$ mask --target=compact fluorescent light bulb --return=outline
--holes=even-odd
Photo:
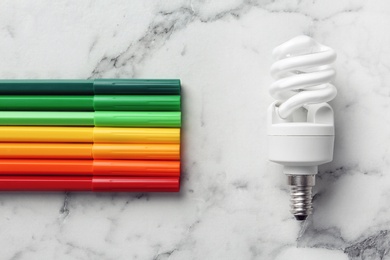
[[[291,211],[297,220],[305,220],[312,212],[312,188],[315,184],[315,176],[318,171],[318,165],[329,162],[333,159],[334,127],[333,110],[326,102],[331,100],[337,95],[337,90],[330,82],[336,73],[331,64],[336,58],[336,53],[330,48],[318,43],[308,36],[298,36],[282,44],[274,49],[273,54],[275,61],[271,68],[271,75],[277,80],[270,86],[270,94],[277,100],[269,106],[268,117],[269,160],[284,166],[284,172],[288,178],[288,183],[291,187]]]

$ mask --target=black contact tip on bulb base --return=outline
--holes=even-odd
[[[294,215],[296,220],[301,221],[305,221],[307,219],[308,215]]]
[[[312,204],[312,188],[315,184],[315,175],[288,175],[288,184],[290,187],[290,197],[291,207],[290,211],[295,217],[298,221],[302,221],[306,220],[309,215],[311,214],[313,209]]]

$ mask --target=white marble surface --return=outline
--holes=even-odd
[[[390,32],[390,3],[384,0],[261,1],[152,1],[148,0],[120,1],[26,1],[0,1],[0,78],[82,78],[101,77],[180,78],[183,84],[184,96],[183,173],[181,194],[0,193],[0,259],[213,259],[334,259],[390,259]],[[336,141],[334,161],[321,167],[314,198],[315,214],[302,225],[289,214],[288,188],[280,167],[268,162],[265,125],[267,107],[271,101],[267,89],[272,80],[268,72],[272,63],[271,52],[273,47],[299,34],[307,34],[338,52],[336,67],[338,75],[335,81],[339,94],[332,104],[336,112]]]

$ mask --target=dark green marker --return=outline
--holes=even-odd
[[[77,80],[48,80],[0,80],[0,95],[124,95],[180,95],[180,80],[174,79],[99,79]]]

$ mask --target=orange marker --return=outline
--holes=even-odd
[[[135,177],[180,177],[180,161],[170,161],[124,160],[65,160],[25,159],[0,159],[0,175],[5,175],[12,176],[20,175],[23,176],[30,175],[71,176],[112,176]]]
[[[158,160],[180,160],[180,144],[126,144],[76,143],[0,143],[0,158],[12,158],[16,159],[21,158],[64,159],[125,159]]]

